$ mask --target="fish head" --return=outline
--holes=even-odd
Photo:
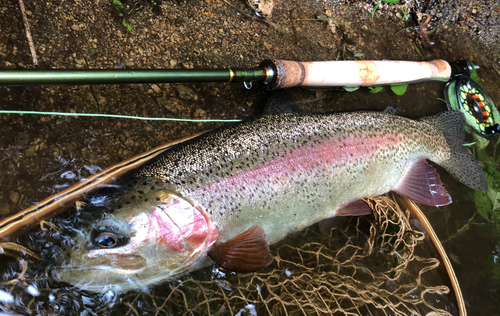
[[[201,266],[208,249],[217,240],[218,232],[204,209],[178,194],[163,190],[159,190],[145,195],[133,203],[105,215],[94,224],[79,232],[70,249],[66,249],[63,263],[52,269],[52,275],[55,280],[74,285],[81,289],[93,292],[123,292],[163,281],[174,279],[189,271]]]

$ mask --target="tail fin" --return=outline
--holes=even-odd
[[[451,151],[449,159],[439,163],[444,168],[452,175],[461,182],[473,189],[483,191],[487,191],[488,185],[482,169],[477,160],[467,151],[463,145],[465,135],[464,133],[465,117],[460,111],[450,110],[433,116],[424,118],[421,120],[438,128],[444,136]]]

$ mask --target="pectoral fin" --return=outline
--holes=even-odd
[[[417,202],[431,206],[441,206],[450,204],[452,202],[451,198],[446,189],[445,189],[435,168],[428,164],[424,158],[414,163],[410,169],[397,184],[393,190],[394,191],[401,195]]]
[[[208,254],[217,264],[224,268],[238,272],[253,272],[265,268],[271,263],[273,259],[270,253],[268,245],[263,228],[257,225],[254,225],[246,231],[224,243],[216,244]]]

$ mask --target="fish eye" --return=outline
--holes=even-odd
[[[123,236],[120,235],[115,233],[109,232],[101,232],[94,240],[96,246],[103,248],[112,248],[120,246],[123,244],[124,240]]]

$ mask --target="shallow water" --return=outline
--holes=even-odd
[[[422,60],[412,45],[419,45],[418,37],[410,31],[391,36],[408,25],[381,13],[370,23],[370,12],[357,5],[310,1],[281,2],[277,4],[270,24],[243,15],[250,12],[244,3],[234,3],[235,8],[219,1],[163,3],[161,16],[146,10],[132,16],[133,32],[126,32],[112,7],[99,2],[90,10],[86,3],[76,1],[70,5],[64,2],[55,2],[42,6],[34,2],[26,4],[42,68],[114,68],[121,63],[131,68],[190,67],[253,67],[265,58],[304,60],[355,59],[355,53],[363,53],[362,59],[391,59]],[[2,115],[0,119],[0,212],[2,218],[27,207],[94,173],[97,169],[109,166],[168,141],[217,127],[221,124],[145,122],[99,118],[76,118],[49,116]],[[243,119],[261,112],[270,94],[256,85],[249,91],[239,84],[164,84],[160,85],[0,88],[1,109],[50,110],[166,117]],[[451,258],[471,315],[498,315],[500,279],[498,258],[500,236],[495,225],[478,216],[469,190],[446,174],[444,170],[439,171],[454,200],[450,206],[439,208],[423,208]],[[90,311],[105,315],[113,308],[132,315],[139,305],[154,314],[156,308],[166,313],[182,313],[182,306],[177,310],[162,306],[173,285],[168,285],[140,294],[89,296],[69,288],[50,285],[42,278],[19,286],[13,301],[1,291],[2,309],[28,314],[32,311],[61,314]],[[301,109],[315,111],[348,111],[362,109],[382,110],[389,104],[396,106],[401,115],[416,118],[446,110],[446,105],[442,102],[444,83],[426,82],[411,85],[402,97],[389,91],[373,94],[363,89],[349,93],[333,89],[292,89]],[[420,48],[426,59],[442,58],[448,60],[471,59],[481,66],[481,84],[496,103],[500,103],[499,77],[497,71],[498,57],[490,52],[490,47],[474,40],[469,33],[440,26],[434,36],[437,47],[433,52]],[[1,67],[26,67],[32,64],[17,1],[2,3]],[[336,32],[332,33],[326,22],[289,20],[300,18],[313,18],[323,14],[325,9],[331,9],[339,22],[353,23],[352,29],[338,22]],[[5,280],[14,277],[22,268],[14,261],[3,265]],[[44,273],[43,264],[29,265],[28,275],[35,277]],[[212,271],[205,271],[193,276],[199,280],[210,279]],[[42,240],[44,236],[36,232],[32,238]],[[1,287],[7,293],[10,287]]]

